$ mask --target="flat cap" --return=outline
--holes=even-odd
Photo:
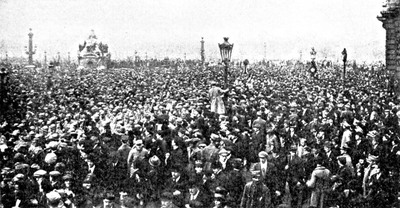
[[[50,174],[48,175],[55,177],[59,176],[62,174],[58,171],[52,171],[48,173]]]
[[[41,169],[42,170],[35,171],[33,175],[35,177],[42,177],[46,175],[48,173],[46,171]]]
[[[268,157],[268,153],[264,151],[262,151],[258,153],[258,157],[261,158],[267,158]]]

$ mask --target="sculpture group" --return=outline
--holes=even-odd
[[[107,68],[107,63],[109,59],[110,61],[110,54],[108,51],[108,45],[103,43],[97,39],[97,36],[95,35],[93,30],[92,29],[91,33],[88,38],[84,41],[83,45],[79,45],[78,60],[80,70],[81,69],[85,68],[94,69],[103,69]]]

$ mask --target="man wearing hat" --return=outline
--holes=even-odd
[[[234,207],[239,207],[244,188],[246,184],[246,178],[244,177],[244,173],[242,172],[243,164],[243,160],[239,158],[236,158],[232,160],[232,164],[233,170],[228,173],[229,182],[226,185],[227,192],[229,193],[231,199],[231,205]]]
[[[162,193],[160,197],[161,199],[161,207],[159,208],[178,208],[178,206],[174,204],[173,200],[174,196],[171,192],[168,192],[166,191]]]
[[[338,153],[335,153],[332,149],[333,146],[331,142],[330,141],[326,141],[323,146],[324,150],[324,157],[326,161],[325,166],[327,168],[333,173],[336,173],[338,168],[337,158],[338,154],[337,156]]]
[[[223,93],[225,93],[229,91],[229,89],[222,90],[221,88],[217,87],[217,83],[215,81],[211,81],[211,85],[212,85],[211,89],[209,91],[209,95],[211,107],[211,112],[213,112],[221,115],[225,114],[225,107],[224,103],[222,99]]]
[[[296,145],[291,145],[289,152],[290,153],[286,155],[285,163],[285,167],[284,168],[286,176],[286,180],[285,180],[288,184],[291,197],[291,206],[294,207],[300,207],[301,205],[301,189],[303,188],[305,176],[304,162],[303,161],[300,157],[296,155],[297,148]]]
[[[46,193],[50,191],[51,189],[51,185],[49,180],[44,177],[47,175],[47,172],[43,170],[39,170],[35,172],[34,173],[33,175],[35,180],[35,184],[34,188],[38,191],[36,192],[45,193]]]
[[[317,166],[313,171],[310,178],[306,183],[307,187],[311,188],[310,208],[324,207],[325,202],[325,198],[327,190],[329,189],[331,184],[330,183],[331,172],[323,166],[323,158],[319,156],[315,159]]]
[[[206,163],[205,166],[206,170],[211,170],[210,167],[211,163],[213,159],[217,158],[219,151],[221,139],[217,134],[211,134],[211,143],[202,150],[202,153],[203,159]]]
[[[184,169],[180,166],[175,165],[171,167],[171,176],[166,182],[165,190],[169,190],[173,195],[174,196],[173,201],[176,205],[180,206],[184,204],[184,199],[187,183],[187,179],[186,175],[182,173],[182,169]]]
[[[245,185],[243,193],[241,200],[240,208],[245,208],[264,207],[272,207],[271,198],[271,192],[267,186],[262,182],[262,178],[261,173],[260,171],[252,171],[252,181],[249,182]]]
[[[149,152],[148,150],[144,148],[144,144],[142,139],[138,139],[134,142],[134,146],[131,149],[128,156],[127,161],[128,166],[128,170],[130,177],[132,177],[138,169],[137,168],[139,167],[135,167],[136,161],[142,161],[149,156]]]
[[[275,131],[275,126],[272,124],[271,124],[267,126],[266,131],[266,152],[268,152],[278,150],[280,149],[280,142],[278,137]]]
[[[229,181],[229,176],[227,172],[222,171],[222,164],[218,161],[213,161],[211,165],[212,173],[210,183],[210,189],[212,190],[217,187],[220,186],[221,186],[225,187]]]
[[[209,207],[210,203],[211,203],[210,198],[210,197],[202,187],[201,182],[194,179],[190,179],[188,183],[188,193],[186,194],[185,201],[185,207],[190,208],[194,208]]]
[[[262,182],[266,185],[271,192],[273,194],[280,195],[279,191],[277,191],[278,186],[277,188],[278,182],[276,181],[277,179],[277,169],[274,163],[268,161],[268,153],[264,151],[262,151],[258,153],[259,162],[253,165],[250,169],[251,172],[255,171],[259,171],[260,173]]]
[[[369,132],[368,131],[367,138],[370,142],[371,140],[371,149],[369,150],[369,154],[371,154],[380,156],[380,157],[385,155],[386,153],[382,144],[382,139],[379,134],[378,131],[374,130]]]
[[[221,149],[220,149],[219,153],[218,160],[221,164],[222,165],[222,169],[224,172],[228,172],[232,170],[232,159],[233,159],[231,154],[232,148],[228,146]]]
[[[260,130],[264,135],[266,131],[266,127],[267,123],[262,117],[262,113],[261,111],[257,111],[256,115],[257,117],[252,123],[252,127],[256,126],[257,125],[260,129]]]
[[[55,191],[53,191],[46,194],[47,201],[47,204],[49,208],[64,208],[64,206],[61,195],[57,192]]]
[[[58,171],[53,171],[49,172],[51,186],[53,191],[54,189],[58,190],[56,189],[61,189],[62,187],[61,180],[60,182],[61,177],[61,173]]]
[[[159,194],[160,184],[162,184],[163,176],[163,170],[161,166],[161,160],[155,155],[148,160],[149,166],[148,170],[146,172],[146,178],[148,181],[147,189],[149,197],[148,201],[157,201],[158,199]]]
[[[103,199],[102,204],[101,204],[95,207],[98,208],[120,208],[120,204],[119,206],[116,202],[115,204],[115,198],[114,194],[110,193],[105,193]]]
[[[225,188],[221,187],[216,187],[215,190],[212,190],[214,194],[213,200],[214,199],[213,203],[211,205],[212,208],[226,208],[230,207],[229,204],[229,200],[227,198],[227,190]]]
[[[378,159],[379,159],[377,155],[369,155],[367,159],[368,165],[364,170],[364,173],[362,181],[363,195],[365,197],[366,197],[369,191],[370,187],[369,188],[369,183],[371,176],[375,171],[376,173],[375,169],[377,168],[377,164],[376,166]]]
[[[249,152],[251,156],[249,157],[250,161],[248,162],[253,163],[257,162],[257,152],[259,152],[265,150],[266,146],[266,143],[265,134],[261,132],[261,127],[258,125],[254,125],[253,127],[253,131],[251,135],[251,140],[249,143],[249,147],[252,151]]]
[[[344,129],[344,130],[341,140],[341,146],[339,147],[348,147],[348,145],[351,140],[352,134],[351,126],[345,119],[342,124],[342,125]]]

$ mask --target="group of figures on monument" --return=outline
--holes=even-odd
[[[97,37],[92,29],[91,33],[88,38],[84,41],[83,45],[79,45],[78,60],[80,69],[86,68],[95,69],[103,69],[107,68],[107,63],[109,59],[110,61],[110,54],[108,51],[108,45],[103,43],[97,39]]]

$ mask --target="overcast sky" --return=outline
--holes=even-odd
[[[23,56],[24,47],[28,42],[28,32],[31,27],[34,34],[33,40],[37,48],[36,58],[41,58],[45,50],[51,57],[59,51],[63,57],[70,51],[72,58],[76,57],[78,45],[83,42],[93,28],[99,39],[108,44],[113,57],[121,58],[133,55],[136,49],[142,57],[147,52],[149,57],[183,57],[186,52],[188,58],[199,58],[200,40],[204,36],[207,59],[211,57],[219,58],[218,45],[224,36],[230,37],[229,41],[234,44],[232,58],[263,59],[265,42],[267,47],[266,58],[298,58],[301,49],[304,58],[308,58],[311,46],[316,48],[319,58],[323,58],[322,51],[327,52],[329,56],[338,55],[346,46],[350,59],[369,60],[383,57],[385,46],[385,31],[376,17],[382,8],[382,1],[372,0],[0,0],[0,56],[3,58],[6,50],[10,56]]]

